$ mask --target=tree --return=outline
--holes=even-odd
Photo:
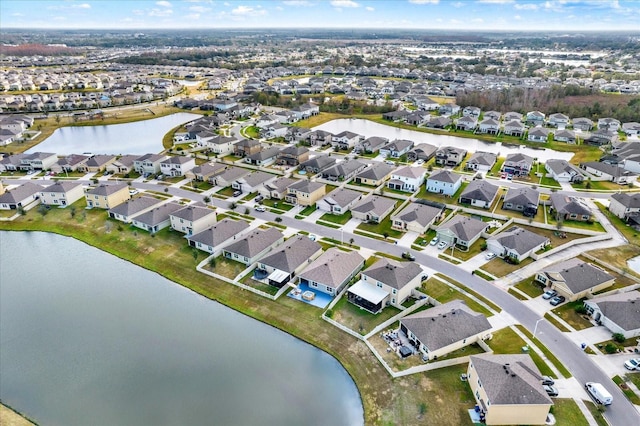
[[[215,257],[211,257],[208,263],[211,268],[214,269],[216,266],[216,259]]]
[[[199,254],[197,249],[195,248],[193,248],[192,251],[192,255],[195,261],[197,261],[198,257]]]
[[[247,207],[246,206],[244,213],[247,215],[250,213],[250,209]]]
[[[74,206],[70,206],[70,214],[71,218],[74,218],[76,214],[76,207]]]
[[[613,340],[616,342],[621,343],[625,341],[625,337],[624,334],[620,333],[614,333],[612,336]]]
[[[355,240],[353,239],[355,238],[350,238],[349,243],[352,247],[353,245]]]
[[[229,205],[229,209],[233,211],[237,208],[237,203],[235,202],[231,202]]]
[[[203,199],[204,203],[209,204],[211,202],[211,198],[209,196],[205,196]]]

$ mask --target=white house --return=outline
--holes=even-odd
[[[426,174],[426,169],[421,167],[412,167],[408,166],[399,169],[393,172],[390,179],[387,183],[387,188],[408,192],[413,192],[417,191],[424,181]]]
[[[186,172],[194,168],[195,166],[195,158],[182,156],[176,156],[168,158],[160,163],[161,169],[162,174],[173,177],[184,176]]]
[[[448,196],[453,196],[461,186],[463,179],[462,175],[457,174],[451,171],[445,169],[441,169],[431,174],[427,179],[426,188],[428,192],[431,192],[441,194]]]

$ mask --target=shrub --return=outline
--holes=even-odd
[[[625,336],[621,333],[614,333],[612,336],[613,340],[616,342],[621,343],[625,341]]]
[[[328,309],[325,313],[325,316],[329,318],[332,318],[333,316],[333,311],[332,309]]]
[[[585,306],[584,305],[580,305],[575,307],[575,312],[578,314],[582,315],[587,314],[587,310]]]
[[[613,353],[617,352],[618,349],[616,345],[612,343],[607,343],[604,348],[605,352],[609,354],[613,354]]]

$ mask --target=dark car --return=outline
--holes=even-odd
[[[554,385],[555,382],[554,381],[551,377],[547,376],[542,376],[542,384],[545,385],[550,385],[548,386]]]
[[[555,296],[550,300],[550,304],[553,306],[556,306],[564,302],[567,299],[563,296]]]
[[[558,396],[558,389],[550,385],[543,385],[543,387],[546,393],[550,396],[554,397]]]
[[[416,257],[409,252],[403,252],[402,254],[402,258],[407,260],[414,261]]]

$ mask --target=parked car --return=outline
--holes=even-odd
[[[640,358],[636,358],[628,360],[624,364],[625,368],[629,370],[640,370]]]
[[[547,376],[542,376],[542,384],[545,385],[550,385],[548,386],[554,385],[555,382],[554,381],[551,377]]]
[[[438,243],[437,248],[441,250],[447,247],[448,244],[444,241],[440,241],[442,242]]]
[[[258,195],[255,199],[254,201],[257,203],[259,203],[263,201],[264,197],[262,195]]]
[[[424,160],[423,159],[419,159],[418,161],[417,159],[416,165],[422,165],[424,164]]]
[[[606,405],[610,405],[613,399],[611,394],[606,390],[602,384],[594,382],[588,382],[585,384],[585,388],[591,397],[599,404]]]
[[[255,207],[255,210],[259,212],[265,212],[266,210],[265,206],[259,205]]]
[[[567,299],[563,296],[555,296],[550,300],[550,304],[553,306],[556,306],[564,302]]]
[[[137,194],[140,192],[136,189],[129,189],[129,194],[132,196]]]
[[[543,387],[546,393],[550,396],[554,397],[558,396],[558,389],[550,385],[543,385]]]
[[[434,237],[430,242],[429,244],[432,246],[435,246],[438,242],[439,241],[438,237]]]
[[[546,291],[545,291],[542,297],[544,298],[542,299],[548,300],[558,295],[556,290],[548,290]]]
[[[317,237],[315,234],[309,234],[308,238],[313,241],[316,241]]]
[[[242,195],[242,191],[238,190],[237,190],[233,192],[233,197],[237,197],[241,195]]]
[[[402,258],[408,260],[413,261],[415,260],[415,256],[409,252],[407,251],[402,253]]]
[[[496,257],[496,254],[492,252],[487,252],[485,255],[485,259],[487,260],[491,260]]]

